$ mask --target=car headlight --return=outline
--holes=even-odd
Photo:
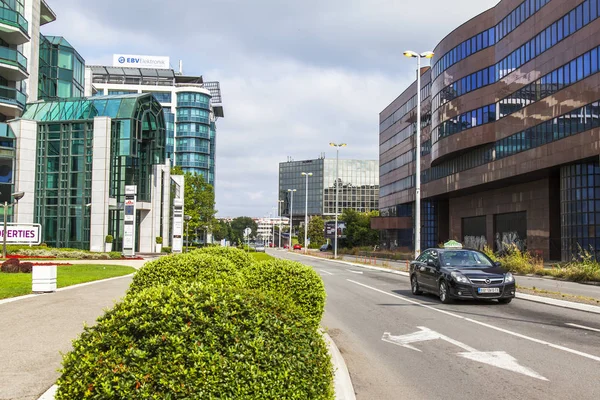
[[[451,275],[452,278],[456,281],[460,283],[469,283],[469,280],[462,274],[458,272],[452,272]]]
[[[510,283],[514,282],[514,277],[511,272],[507,272],[505,275],[505,283]]]

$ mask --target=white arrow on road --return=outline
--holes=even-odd
[[[435,340],[442,340],[462,348],[465,352],[456,353],[458,356],[499,368],[522,374],[537,379],[547,381],[549,380],[530,369],[520,365],[515,358],[503,351],[481,352],[467,345],[425,327],[419,327],[419,331],[406,335],[394,336],[387,332],[384,333],[382,339],[383,341],[421,352],[422,351],[410,344],[414,343]]]

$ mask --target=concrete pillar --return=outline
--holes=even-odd
[[[111,118],[107,117],[96,117],[94,120],[94,130],[92,168],[92,185],[90,239],[90,250],[94,252],[103,252],[105,239],[108,232],[109,209],[110,167],[111,125]]]
[[[36,172],[37,124],[35,121],[23,120],[17,120],[9,123],[16,136],[16,157],[14,181],[15,183],[15,191],[22,191],[26,194],[15,207],[15,217],[13,221],[23,223],[34,223],[34,211],[36,192]]]

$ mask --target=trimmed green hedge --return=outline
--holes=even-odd
[[[205,283],[222,284],[233,286],[239,286],[243,276],[236,265],[224,257],[196,252],[191,253],[171,255],[162,257],[154,261],[148,262],[139,270],[135,274],[129,289],[128,294],[135,293],[150,287],[175,283],[190,283],[196,281],[200,281]]]
[[[73,351],[64,356],[62,368],[56,400],[89,398],[102,399],[278,399],[334,399],[333,371],[326,346],[319,333],[310,322],[302,318],[296,306],[283,298],[277,298],[242,289],[205,286],[196,283],[189,285],[175,285],[155,287],[127,297],[99,319],[94,327],[86,327],[80,338],[73,342]]]
[[[250,265],[254,262],[252,258],[247,253],[242,250],[236,248],[228,247],[206,247],[199,249],[195,250],[191,253],[200,254],[207,254],[219,256],[227,258],[240,268],[244,268]]]
[[[325,287],[321,278],[313,269],[300,263],[279,259],[275,259],[256,263],[244,269],[244,283],[247,288],[271,292],[276,294],[289,296],[302,310],[315,328],[319,326],[324,310],[326,295]]]

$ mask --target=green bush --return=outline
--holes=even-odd
[[[171,254],[170,253],[172,252],[172,248],[169,246],[163,246],[162,248],[162,252],[165,253]]]
[[[243,268],[253,263],[253,259],[247,253],[242,250],[236,248],[228,247],[220,247],[206,247],[194,251],[193,254],[206,254],[215,255],[229,259],[233,263],[240,268]]]
[[[323,316],[326,294],[325,288],[321,278],[313,269],[297,262],[278,259],[264,261],[252,264],[243,270],[246,288],[270,292],[279,296],[283,294],[290,297],[301,309],[316,329],[319,325]]]
[[[515,245],[507,249],[509,250],[504,255],[495,257],[501,264],[505,268],[512,272],[520,274],[535,274],[543,270],[543,264],[541,260],[536,258],[528,252],[520,251]]]
[[[114,237],[111,235],[107,235],[105,238],[105,243],[113,243]]]
[[[136,272],[134,276],[128,292],[130,294],[134,294],[144,289],[155,286],[173,283],[190,283],[196,281],[200,281],[204,283],[224,284],[236,286],[240,284],[243,276],[240,272],[238,267],[226,258],[215,255],[193,252],[195,253],[180,254],[165,256],[153,261],[146,263],[141,269]]]
[[[57,400],[89,398],[104,399],[303,399],[334,399],[332,368],[326,345],[314,326],[298,316],[296,307],[288,302],[241,289],[205,287],[196,283],[189,286],[175,285],[153,288],[128,297],[100,318],[94,327],[86,327],[80,338],[73,342],[73,351],[65,355],[56,395]]]

